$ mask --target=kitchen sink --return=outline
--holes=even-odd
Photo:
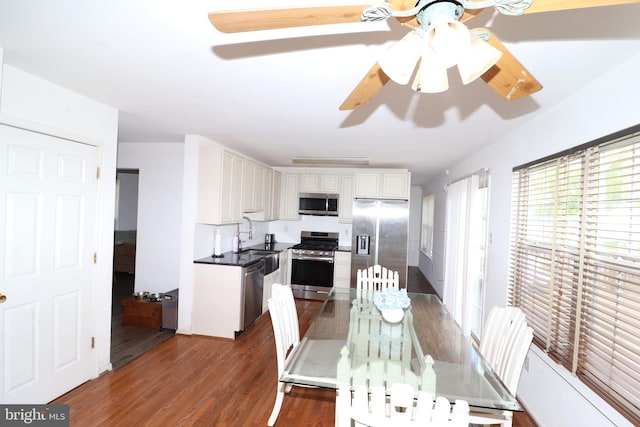
[[[276,252],[267,250],[253,249],[249,249],[241,252],[243,254],[253,255],[264,256],[275,254],[278,252]]]
[[[264,274],[266,275],[271,273],[279,268],[279,253],[275,251],[264,250],[258,249],[248,249],[241,252],[241,254],[245,254],[250,256],[263,257],[265,264]]]

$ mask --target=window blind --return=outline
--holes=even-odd
[[[510,295],[513,305],[521,307],[534,331],[534,342],[636,424],[640,424],[640,296],[640,131],[582,147],[514,169],[510,247]]]

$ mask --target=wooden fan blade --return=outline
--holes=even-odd
[[[360,17],[366,6],[362,5],[353,5],[349,6],[340,6],[272,9],[262,9],[227,11],[210,12],[208,16],[213,26],[223,33],[233,33],[308,26],[345,23],[362,22]]]
[[[542,86],[529,72],[507,49],[488,29],[482,28],[478,28],[471,31],[486,32],[490,37],[488,41],[489,44],[503,53],[502,57],[497,63],[481,76],[486,83],[505,100],[513,100],[528,96],[542,89]]]
[[[640,3],[640,0],[533,0],[533,1],[530,7],[524,10],[524,14],[563,10],[604,6],[609,6],[627,4]]]
[[[359,108],[364,105],[376,95],[390,79],[382,70],[377,62],[355,88],[339,108],[339,110],[353,110]]]

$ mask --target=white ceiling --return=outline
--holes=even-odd
[[[372,24],[364,23],[229,35],[221,34],[211,26],[206,16],[209,11],[234,8],[318,4],[351,4],[344,0],[225,0],[109,0],[0,0],[0,45],[4,50],[4,62],[120,110],[119,142],[149,142],[182,141],[184,134],[200,134],[273,166],[291,166],[291,157],[368,157],[372,167],[408,167],[413,173],[413,182],[419,184],[474,151],[511,132],[636,53],[640,52],[640,4],[508,17],[486,11],[468,23],[470,28],[488,26],[543,85],[544,90],[522,100],[506,102],[479,80],[463,87],[455,69],[449,70],[450,91],[440,94],[416,94],[408,87],[391,82],[366,106],[356,111],[338,111],[338,107],[373,64],[384,43],[399,39],[408,31],[393,21]]]

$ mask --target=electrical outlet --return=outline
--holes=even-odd
[[[528,355],[525,359],[524,364],[524,368],[526,372],[529,372],[529,358]]]

